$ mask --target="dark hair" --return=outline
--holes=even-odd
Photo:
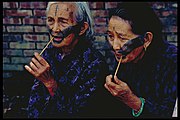
[[[122,2],[117,5],[117,8],[110,9],[109,14],[109,19],[113,16],[117,16],[123,19],[128,21],[132,28],[132,32],[136,34],[143,35],[147,32],[152,32],[153,34],[153,39],[154,39],[148,49],[151,51],[153,50],[153,51],[159,47],[157,46],[162,46],[163,39],[162,38],[162,24],[160,20],[154,11],[151,7],[147,2]]]
[[[136,34],[143,34],[148,31],[155,32],[161,32],[162,30],[162,26],[161,22],[155,13],[151,8],[148,3],[142,2],[123,2],[118,4],[117,8],[110,10],[109,14],[110,18],[113,16],[118,16],[123,19],[126,20],[128,20],[132,28],[132,31]]]

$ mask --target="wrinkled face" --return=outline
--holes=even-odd
[[[74,36],[74,34],[72,33],[68,35],[68,36],[63,39],[62,37],[58,36],[58,34],[61,30],[62,31],[70,26],[76,25],[76,23],[74,19],[74,12],[76,11],[75,4],[63,2],[59,2],[57,3],[53,3],[51,4],[48,12],[47,13],[47,25],[49,29],[51,29],[52,32],[50,33],[54,36],[54,40],[52,41],[52,45],[59,48],[61,47],[65,47],[69,46],[73,42]]]
[[[129,23],[126,21],[117,16],[112,16],[109,22],[108,29],[107,34],[108,32],[108,40],[111,46],[112,46],[114,51],[113,51],[117,61],[119,61],[119,60],[122,55],[118,53],[118,52],[123,45],[128,41],[137,37],[139,36],[137,35],[132,32],[132,29]],[[143,46],[141,46],[135,49],[131,52],[124,58],[123,58],[121,62],[124,63],[129,62],[133,60],[140,54],[143,49]]]

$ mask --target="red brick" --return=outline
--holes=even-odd
[[[3,2],[3,8],[18,8],[18,2]]]
[[[30,41],[48,41],[49,40],[49,36],[47,35],[34,35],[28,34],[24,34],[23,36],[23,40]]]
[[[32,16],[32,10],[5,10],[6,17],[7,16]]]
[[[48,32],[48,30],[46,26],[35,26],[34,29],[35,27],[35,32]]]
[[[47,2],[32,2],[32,7],[35,8],[45,8],[46,10],[47,4],[46,6]]]
[[[103,26],[100,27],[96,26],[95,29],[95,34],[101,33],[99,34],[105,34],[107,31],[107,27]]]
[[[47,43],[37,43],[36,46],[37,44],[37,49],[43,49]]]
[[[3,18],[3,24],[21,24],[21,19],[19,18],[9,18],[5,17],[7,18]]]
[[[31,8],[31,3],[29,2],[20,2],[20,8]]]
[[[104,9],[104,2],[89,2],[89,5],[90,9]]]
[[[46,16],[46,11],[44,10],[33,10],[34,16],[42,16],[40,17],[45,16]]]
[[[31,58],[34,54],[34,52],[36,52],[40,53],[42,51],[40,50],[24,50],[23,54],[24,52],[24,56],[31,56]]]
[[[27,34],[23,35],[23,40],[32,41],[36,40],[34,41],[36,41],[37,39],[37,35],[32,35]]]
[[[105,2],[105,7],[106,9],[113,8],[117,7],[117,2]]]
[[[23,20],[23,24],[31,24],[36,25],[34,24],[43,25],[44,24],[45,26],[46,22],[46,21],[42,19],[38,18],[24,18]]]
[[[91,10],[92,16],[95,17],[107,17],[108,15],[108,11],[106,10]]]
[[[97,17],[99,18],[94,18],[94,21],[95,25],[106,25],[107,24],[106,19],[107,18],[101,18]]]
[[[41,8],[46,8],[46,2],[20,2],[20,8],[27,8],[38,9],[36,8],[41,9],[39,8],[43,9]]]

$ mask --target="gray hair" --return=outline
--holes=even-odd
[[[77,9],[76,13],[75,14],[75,19],[77,23],[81,23],[86,22],[90,25],[89,26],[85,33],[85,36],[88,37],[92,37],[94,33],[93,28],[93,24],[92,26],[93,22],[91,16],[90,10],[88,5],[87,2],[71,2],[74,3],[76,5]],[[49,11],[50,5],[54,3],[59,3],[57,2],[48,2],[47,9],[46,8],[46,13]]]

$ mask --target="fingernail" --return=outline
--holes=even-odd
[[[24,65],[24,68],[27,68],[27,65]]]

